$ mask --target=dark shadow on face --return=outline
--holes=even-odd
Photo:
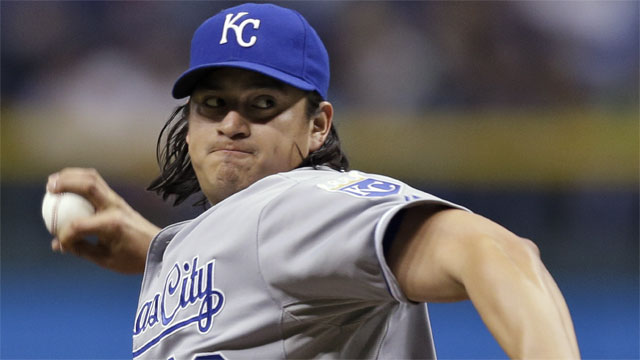
[[[200,79],[190,99],[194,110],[201,115],[214,120],[224,117],[230,111],[236,111],[249,120],[258,123],[266,123],[295,104],[306,95],[306,92],[270,77],[253,71],[235,68],[225,67],[213,69]]]

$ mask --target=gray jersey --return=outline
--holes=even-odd
[[[435,354],[426,305],[410,302],[402,292],[384,258],[383,239],[391,218],[401,209],[423,203],[439,203],[456,206],[391,178],[354,171],[343,173],[326,168],[316,170],[305,168],[266,177],[212,207],[195,219],[165,228],[151,243],[134,325],[133,342],[133,358],[166,359],[307,358],[434,358]]]

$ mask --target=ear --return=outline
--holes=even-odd
[[[326,101],[320,103],[318,110],[311,120],[312,122],[311,127],[309,149],[309,153],[318,150],[322,146],[328,135],[332,124],[333,112],[333,108],[332,104]]]
[[[190,142],[190,130],[189,132],[190,126],[190,120],[192,112],[194,112],[192,98],[191,96],[188,101],[185,105],[187,105],[186,106],[185,110],[184,108],[182,114],[186,114],[187,120],[186,118],[187,126],[187,133],[185,137],[185,141],[188,146]]]

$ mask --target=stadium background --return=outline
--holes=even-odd
[[[319,32],[331,53],[332,75],[331,99],[337,110],[337,125],[355,168],[398,177],[422,189],[464,205],[507,226],[519,235],[533,239],[541,249],[542,256],[564,293],[572,314],[584,358],[638,358],[638,172],[638,42],[638,1],[393,2],[282,2],[302,12]],[[78,258],[53,254],[39,213],[47,175],[65,166],[93,166],[139,211],[161,226],[197,215],[199,210],[186,205],[174,210],[143,190],[155,172],[155,138],[176,101],[170,98],[169,87],[188,61],[188,40],[199,23],[231,2],[39,2],[1,1],[1,178],[1,358],[130,358],[132,320],[136,306],[140,277],[113,274]],[[430,305],[437,350],[441,358],[505,358],[469,303]]]

